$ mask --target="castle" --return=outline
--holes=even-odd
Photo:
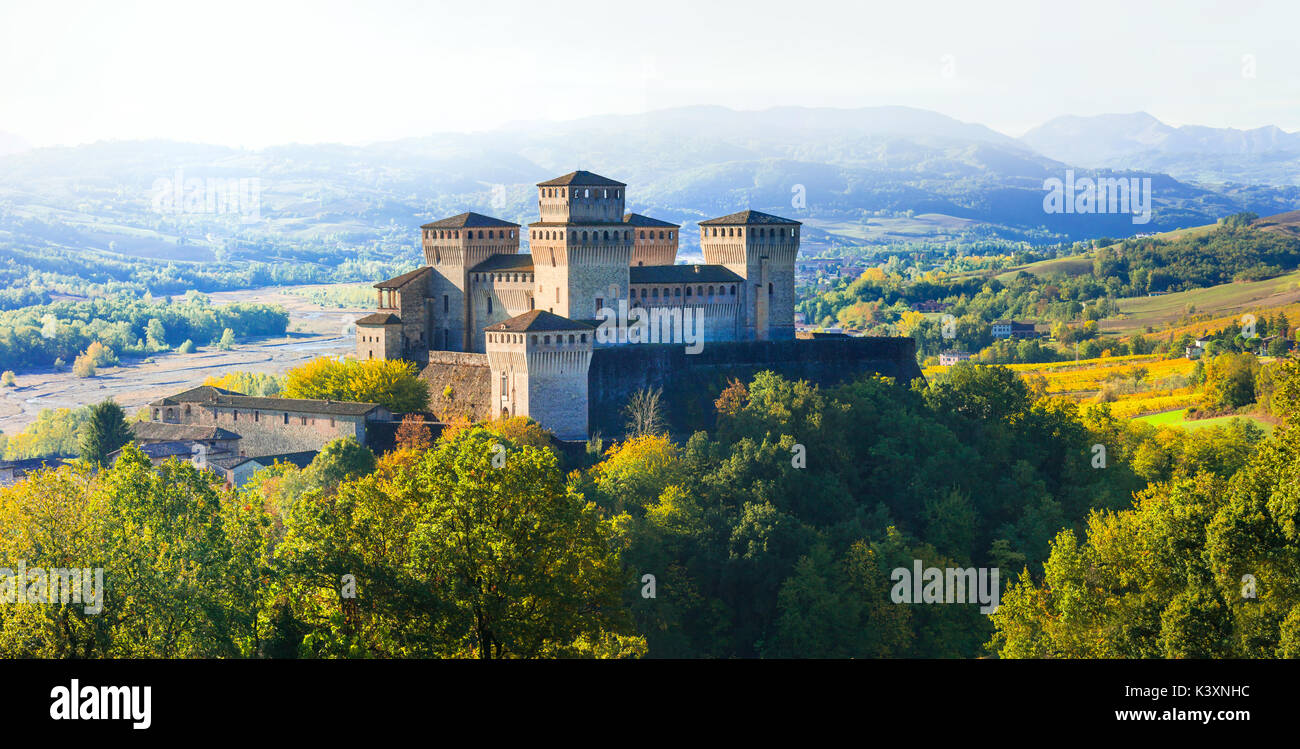
[[[473,418],[529,416],[564,440],[587,438],[593,402],[606,401],[610,388],[591,393],[592,359],[602,360],[602,351],[642,344],[698,352],[707,345],[710,356],[677,360],[675,367],[746,365],[779,357],[815,359],[822,348],[781,345],[794,340],[795,268],[801,223],[750,209],[698,223],[704,264],[676,265],[680,225],[624,211],[626,184],[582,170],[537,184],[539,220],[526,227],[530,253],[519,253],[523,229],[519,224],[470,212],[421,226],[425,266],[378,284],[378,311],[356,321],[357,356],[362,359],[406,359],[424,365],[423,376],[449,391],[459,388]],[[891,360],[883,369],[918,370],[891,348],[883,354],[875,348],[846,356],[856,361]]]

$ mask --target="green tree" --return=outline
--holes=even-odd
[[[132,433],[127,425],[124,412],[113,400],[108,399],[91,407],[88,420],[81,428],[80,437],[80,457],[96,465],[107,465],[109,454],[123,447],[132,439]]]
[[[220,350],[228,351],[234,348],[235,338],[233,330],[229,328],[225,328],[219,341],[216,347]]]

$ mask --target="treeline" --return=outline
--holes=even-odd
[[[179,346],[188,340],[201,346],[220,341],[227,327],[236,336],[282,335],[287,330],[289,315],[282,307],[251,303],[237,303],[215,306],[203,295],[191,292],[181,301],[153,300],[122,296],[73,302],[65,301],[0,312],[0,358],[17,370],[51,366],[60,361],[69,362],[96,341],[108,347],[116,354],[142,355]]]
[[[189,291],[211,292],[299,284],[369,281],[409,270],[409,264],[359,260],[341,251],[308,253],[307,259],[290,252],[281,262],[237,261],[189,262],[136,258],[108,252],[46,248],[34,249],[9,245],[0,248],[0,311],[50,303],[52,295],[91,297],[182,295]],[[272,248],[260,256],[271,257],[279,254]]]

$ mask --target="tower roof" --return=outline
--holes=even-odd
[[[531,310],[508,320],[488,326],[484,331],[499,332],[539,332],[589,330],[595,328],[590,323],[572,320],[543,310]]]
[[[431,271],[431,266],[423,266],[414,270],[390,279],[374,284],[372,288],[383,289],[399,289],[427,272]]]
[[[528,253],[511,254],[505,253],[495,253],[468,270],[473,272],[508,271],[533,271],[533,256]]]
[[[743,282],[745,279],[733,271],[722,265],[703,264],[693,265],[670,265],[634,266],[629,268],[630,284],[656,283],[728,283]]]
[[[607,187],[626,187],[625,183],[620,182],[586,171],[578,170],[554,179],[538,183],[537,186],[564,186],[573,185]]]
[[[719,225],[733,226],[738,225],[801,225],[801,222],[796,221],[753,210],[744,210],[732,214],[699,222],[700,226]]]
[[[400,318],[392,313],[373,313],[357,320],[355,324],[359,326],[380,326],[401,324]]]
[[[475,228],[506,227],[518,227],[519,224],[473,212],[468,212],[429,223],[421,226],[422,229]]]
[[[657,219],[634,213],[627,213],[623,219],[624,223],[632,226],[643,227],[666,228],[679,228],[680,225]]]

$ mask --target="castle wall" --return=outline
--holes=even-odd
[[[629,265],[636,266],[675,265],[678,248],[678,235],[676,229],[638,228],[633,233],[633,249]]]
[[[681,345],[635,345],[595,349],[588,374],[589,392],[588,413],[589,429],[609,436],[622,434],[626,418],[622,412],[632,394],[642,388],[662,387],[665,415],[672,430],[679,433],[714,427],[714,401],[732,378],[748,381],[758,371],[771,370],[791,379],[805,379],[823,386],[833,386],[856,378],[865,373],[876,373],[906,382],[922,375],[915,361],[915,341],[910,338],[847,338],[761,342],[753,341],[707,344],[699,354],[689,355]]]
[[[216,408],[194,405],[186,415],[183,407],[177,409],[178,417],[174,423],[216,425],[241,435],[238,445],[241,456],[253,457],[319,449],[332,440],[350,436],[365,445],[366,424],[364,416],[344,416],[280,410],[276,411],[225,407]]]
[[[535,307],[575,320],[590,320],[597,316],[597,299],[607,306],[615,305],[618,298],[626,298],[629,286],[629,268],[632,246],[631,229],[573,225],[550,231],[551,236],[560,235],[559,239],[538,238],[531,240],[536,280]],[[546,230],[535,230],[535,236]]]
[[[462,415],[473,421],[487,420],[491,415],[490,410],[492,379],[486,354],[440,351],[432,351],[429,355],[429,360],[418,376],[429,384],[430,394],[430,411],[443,421],[452,422]]]
[[[534,274],[530,272],[512,271],[491,272],[471,274],[470,286],[472,290],[472,319],[470,329],[470,351],[478,353],[486,352],[484,328],[527,312],[533,308],[534,290]]]

